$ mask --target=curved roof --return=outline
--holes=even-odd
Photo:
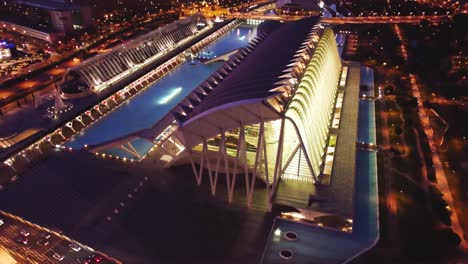
[[[269,28],[272,32],[261,42],[257,45],[253,51],[245,57],[246,58],[215,87],[186,117],[186,121],[195,118],[205,112],[226,105],[232,105],[237,102],[258,100],[261,101],[277,93],[270,91],[280,79],[288,65],[310,32],[311,28],[320,21],[318,17],[312,17],[282,24],[279,26]]]
[[[114,47],[109,51],[103,54],[98,54],[98,55],[86,60],[80,64],[71,68],[73,70],[82,68],[88,65],[92,65],[107,58],[124,51],[129,50],[136,49],[148,41],[157,39],[167,33],[179,28],[183,25],[194,23],[200,20],[204,20],[203,16],[197,13],[193,15],[170,23],[129,41]]]

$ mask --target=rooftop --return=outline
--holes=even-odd
[[[327,211],[334,212],[339,215],[352,218],[354,209],[354,192],[356,168],[356,143],[358,128],[358,114],[360,66],[355,64],[350,64],[343,102],[339,128],[337,131],[337,139],[335,151],[335,161],[333,165],[332,173],[329,188],[319,190],[318,193],[329,201],[325,206]]]
[[[76,4],[70,3],[64,2],[66,1],[54,0],[16,0],[17,3],[45,9],[52,10],[71,10],[79,8],[80,6]]]
[[[214,108],[247,100],[251,102],[255,101],[262,102],[265,98],[277,94],[269,90],[276,87],[275,83],[281,80],[279,76],[284,75],[284,71],[294,56],[313,26],[318,23],[319,17],[311,17],[302,20],[281,24],[275,27],[271,25],[268,29],[272,31],[263,41],[259,43],[251,53],[210,93],[206,97],[188,116],[189,119]]]

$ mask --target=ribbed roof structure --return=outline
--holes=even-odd
[[[301,46],[313,27],[319,22],[317,16],[283,24],[281,26],[271,29],[273,30],[266,38],[253,48],[247,47],[239,52],[235,58],[227,64],[243,61],[224,78],[226,79],[213,78],[204,86],[213,88],[193,110],[179,121],[188,121],[203,113],[215,108],[220,107],[247,100],[251,103],[255,101],[260,102],[267,98],[278,94],[278,92],[271,89],[278,86],[277,82],[282,80],[288,67],[298,50],[301,50]]]

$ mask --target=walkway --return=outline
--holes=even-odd
[[[430,149],[432,153],[432,160],[435,171],[437,182],[437,186],[443,195],[444,199],[450,207],[455,209],[453,197],[452,197],[443,166],[439,155],[437,151],[437,146],[435,142],[434,135],[429,118],[425,110],[419,87],[415,74],[410,74],[410,78],[413,94],[417,98],[418,106],[418,110],[421,124],[428,140]],[[464,232],[461,226],[457,215],[457,211],[453,210],[454,214],[451,214],[450,219],[452,224],[451,227],[455,233],[456,233],[462,238],[462,242],[459,247],[464,251],[468,251],[468,243],[464,237]]]

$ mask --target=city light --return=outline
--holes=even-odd
[[[322,1],[321,0],[318,4],[320,8],[323,8],[324,6],[324,2]]]
[[[389,244],[371,254],[383,259],[388,246],[402,254],[394,257],[396,262],[406,258],[406,252],[432,257],[433,252],[416,252],[415,248],[438,248],[434,252],[443,257],[458,248],[468,250],[467,229],[459,224],[467,217],[460,208],[460,197],[451,194],[447,179],[466,175],[463,152],[467,146],[466,136],[460,133],[466,108],[464,89],[446,93],[447,87],[464,88],[467,84],[466,68],[468,57],[464,51],[463,32],[468,4],[459,5],[457,0],[428,1],[424,0],[363,4],[358,1],[254,1],[237,0],[167,1],[160,5],[153,0],[65,0],[43,1],[7,0],[0,5],[0,117],[8,121],[0,132],[0,191],[6,199],[0,211],[0,256],[3,249],[21,263],[77,262],[82,263],[123,263],[65,236],[74,233],[77,225],[97,248],[115,248],[117,252],[127,252],[125,240],[138,241],[140,249],[127,257],[149,263],[175,255],[175,262],[224,263],[233,257],[250,255],[263,263],[349,260],[375,246],[386,223],[396,222]],[[47,225],[64,228],[56,232],[22,220],[3,211],[11,208]],[[80,211],[70,224],[67,217],[71,205]],[[210,233],[214,224],[222,236],[219,244]],[[150,250],[162,245],[166,252],[160,257]],[[195,244],[202,250],[202,255],[186,248]],[[187,230],[195,230],[201,235],[187,236]],[[152,234],[171,239],[147,239]],[[380,221],[383,214],[397,221]],[[402,178],[395,184],[387,184],[387,180]],[[265,234],[259,239],[252,239],[252,234]],[[432,62],[444,61],[444,68]],[[455,185],[465,194],[467,188]],[[102,240],[110,235],[119,239]],[[255,217],[243,217],[246,211]]]

